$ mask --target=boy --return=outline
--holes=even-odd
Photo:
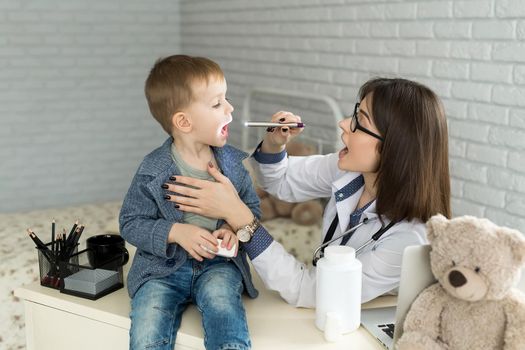
[[[145,92],[151,113],[170,136],[164,144],[145,157],[138,170],[125,197],[120,214],[120,228],[122,236],[137,249],[128,277],[128,289],[131,299],[130,349],[173,349],[182,314],[188,303],[194,303],[202,314],[205,349],[249,349],[251,345],[241,295],[244,289],[252,299],[258,294],[253,285],[245,253],[232,229],[221,220],[179,211],[178,206],[169,201],[168,184],[176,182],[176,176],[181,175],[213,180],[207,171],[208,163],[222,170],[235,186],[241,198],[252,211],[256,218],[260,217],[259,200],[253,188],[250,177],[241,162],[246,154],[226,144],[233,108],[226,98],[226,82],[221,68],[214,62],[206,58],[175,55],[156,61],[146,81]],[[231,259],[215,255],[218,249],[217,237],[223,239],[221,246],[231,248],[235,243],[238,248],[237,255]]]

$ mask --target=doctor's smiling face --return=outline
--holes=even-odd
[[[342,170],[364,173],[375,173],[378,169],[380,157],[379,148],[381,141],[381,136],[374,122],[373,116],[371,113],[371,94],[367,94],[361,101],[354,115],[339,122],[339,126],[342,130],[341,139],[345,146],[339,153],[338,167]]]

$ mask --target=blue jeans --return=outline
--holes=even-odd
[[[251,346],[245,312],[241,297],[243,289],[242,275],[233,263],[224,257],[217,257],[199,262],[194,259],[189,259],[174,273],[164,278],[151,280],[141,286],[131,301],[131,310],[130,349],[166,349],[170,350],[174,348],[177,332],[180,326],[182,314],[189,303],[194,303],[202,315],[202,320],[204,331],[204,344],[207,350],[244,349],[250,349]]]

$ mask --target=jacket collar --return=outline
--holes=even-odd
[[[139,169],[139,173],[143,175],[157,176],[174,166],[174,164],[171,153],[171,145],[173,142],[173,138],[169,137],[161,146],[146,156],[143,163]],[[242,160],[248,157],[247,153],[228,145],[221,147],[211,147],[215,158],[224,175],[231,179],[239,178],[240,172],[243,168],[242,164]],[[181,173],[175,165],[176,175]]]

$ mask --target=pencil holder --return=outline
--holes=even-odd
[[[60,278],[62,282],[60,292],[88,299],[95,300],[123,287],[123,270],[121,262],[122,256],[115,256],[111,259],[105,261],[103,265],[96,268],[90,264],[89,254],[91,249],[84,249],[72,255],[69,261],[60,262],[60,269],[61,273]]]
[[[63,282],[63,276],[68,275],[67,271],[61,269],[61,260],[73,263],[77,262],[78,258],[73,254],[77,253],[78,247],[78,243],[72,251],[73,256],[65,257],[59,257],[54,254],[51,249],[47,249],[37,248],[38,252],[39,271],[40,279],[40,285],[56,289],[61,289]],[[51,248],[53,241],[44,245],[48,248]],[[67,268],[67,265],[62,268]]]

